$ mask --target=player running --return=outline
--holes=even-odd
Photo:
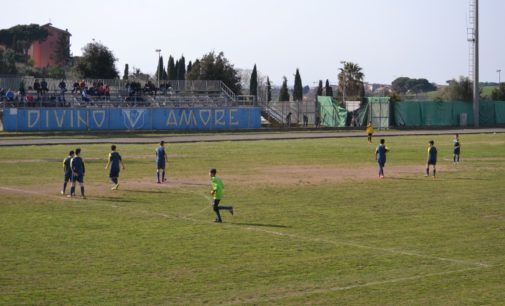
[[[223,196],[224,185],[220,178],[216,176],[217,170],[215,169],[211,169],[209,175],[210,175],[212,188],[211,195],[213,195],[213,199],[212,206],[213,204],[213,209],[216,215],[216,218],[214,222],[218,223],[222,223],[222,219],[221,217],[220,210],[228,210],[232,216],[234,213],[233,206],[219,206],[220,201]]]
[[[75,151],[75,156],[71,159],[70,166],[72,170],[73,175],[72,176],[72,182],[70,195],[67,196],[70,197],[74,197],[75,195],[75,188],[76,182],[79,182],[81,192],[81,196],[84,200],[85,198],[84,185],[84,181],[85,167],[83,159],[80,156],[81,150],[82,149],[78,148]]]
[[[433,166],[433,179],[437,178],[436,177],[436,172],[437,154],[437,150],[435,146],[434,145],[434,141],[432,140],[429,141],[428,154],[428,158],[427,162],[426,169],[425,177],[429,176],[429,173],[430,165]]]
[[[165,174],[166,163],[168,162],[168,158],[164,147],[164,141],[160,141],[160,143],[159,147],[157,147],[155,151],[156,153],[157,175],[157,183],[159,184],[166,181]],[[162,174],[161,181],[160,180],[160,170],[162,170]]]
[[[71,160],[74,156],[74,152],[75,151],[71,150],[66,158],[64,158],[63,163],[64,176],[64,180],[63,187],[60,193],[62,194],[60,195],[65,195],[67,184],[70,180],[71,182],[72,174],[72,170],[70,164]]]
[[[380,139],[380,143],[377,147],[375,153],[375,158],[378,163],[379,169],[379,179],[383,179],[384,177],[384,168],[386,161],[386,154],[389,150],[385,145],[385,141],[384,139]]]
[[[114,183],[114,186],[110,189],[113,190],[117,190],[119,186],[119,182],[118,180],[120,169],[120,164],[121,166],[124,171],[125,167],[120,154],[116,151],[116,145],[112,145],[111,148],[112,153],[109,153],[107,165],[106,164],[105,169],[108,169],[110,165],[109,179]]]

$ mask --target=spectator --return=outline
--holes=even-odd
[[[90,98],[88,92],[88,88],[86,87],[84,87],[81,92],[81,96],[83,101],[88,102],[90,102]]]
[[[48,90],[49,92],[48,85],[45,79],[43,79],[40,84],[41,86],[41,90],[43,95],[47,94]]]
[[[100,87],[99,85],[97,92],[99,97],[105,96],[105,86],[104,88],[103,83]]]
[[[106,85],[104,89],[104,94],[106,98],[106,100],[109,100],[110,98],[110,89],[108,85]]]
[[[5,94],[6,100],[9,101],[14,101],[15,97],[15,93],[10,89],[8,89]]]
[[[319,115],[316,115],[315,122],[315,127],[318,128],[320,127],[320,123],[321,123]]]
[[[62,102],[66,102],[65,97],[65,92],[67,91],[66,86],[66,84],[64,80],[61,80],[61,81],[58,86],[60,91],[59,101]]]
[[[20,97],[24,97],[26,94],[25,84],[24,81],[21,81],[19,85],[19,94],[22,96]]]
[[[37,98],[40,98],[41,92],[41,85],[38,80],[39,79],[35,79],[33,86],[33,88],[36,92],[37,94]]]
[[[76,80],[73,84],[72,94],[73,93],[81,92],[80,91],[80,86],[78,82]]]
[[[308,126],[308,116],[305,114],[303,114],[303,126],[306,127]]]
[[[81,93],[83,89],[84,90],[86,88],[86,84],[84,80],[81,80],[79,84],[80,89]]]
[[[289,112],[286,117],[286,123],[287,127],[290,127],[291,123],[291,118],[292,114],[293,113]]]
[[[34,99],[33,95],[29,94],[26,97],[26,101],[28,106],[34,106]]]
[[[87,91],[87,95],[90,96],[95,96],[97,95],[97,91],[95,87],[93,86],[89,88],[86,87]]]

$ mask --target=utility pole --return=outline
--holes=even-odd
[[[499,69],[497,70],[498,76],[498,86],[501,82],[501,71],[503,70]]]

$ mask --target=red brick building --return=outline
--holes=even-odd
[[[41,68],[53,66],[57,66],[57,61],[55,57],[55,51],[57,47],[58,40],[60,39],[61,35],[66,35],[70,37],[71,35],[67,30],[63,30],[53,27],[51,23],[49,23],[41,26],[48,30],[48,36],[46,40],[42,41],[34,41],[28,51],[28,55],[33,59],[35,68]]]

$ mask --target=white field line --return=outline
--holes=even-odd
[[[328,244],[332,244],[337,246],[342,245],[349,246],[357,248],[373,250],[389,253],[408,256],[430,259],[449,262],[457,264],[469,265],[483,268],[491,266],[485,263],[470,261],[454,259],[442,257],[427,255],[409,251],[405,251],[392,248],[385,248],[369,246],[347,241],[330,240],[318,238],[306,237],[292,234],[273,231],[257,228],[248,227],[247,229],[252,230],[268,233],[273,235],[289,237],[300,240],[325,243]]]
[[[448,262],[456,264],[469,265],[476,267],[483,268],[491,267],[491,265],[485,263],[441,257],[422,254],[414,252],[401,250],[390,248],[385,248],[369,246],[347,241],[337,241],[303,236],[299,235],[273,231],[255,227],[245,227],[232,224],[222,223],[220,226],[236,228],[265,233],[272,235],[291,238],[295,240],[300,240],[312,242],[329,244],[337,246],[347,246],[364,249],[372,250],[405,256],[409,256],[421,258],[431,259]],[[179,216],[139,209],[133,209],[129,207],[123,207],[112,204],[99,204],[97,205],[121,209],[153,216],[157,216],[170,219],[176,219],[189,221],[202,224],[213,224],[213,222],[204,221],[191,218],[192,215],[205,211],[208,207],[192,214]],[[28,191],[5,187],[0,187],[0,189],[22,193],[41,195],[62,199],[67,199],[62,197],[49,195],[34,191]],[[190,193],[194,193],[208,199],[210,198],[199,193],[190,191],[184,191]]]
[[[305,290],[301,289],[297,292],[292,292],[284,294],[275,293],[275,296],[264,298],[253,298],[246,300],[242,300],[234,302],[222,304],[220,305],[258,304],[265,303],[287,298],[299,297],[314,294],[323,294],[333,292],[343,291],[382,285],[413,281],[431,277],[443,276],[482,269],[484,267],[473,267],[475,268],[470,268],[441,272],[432,273],[408,277],[403,277],[380,281],[374,281],[366,283],[346,286],[315,289],[311,290]]]
[[[291,292],[287,294],[281,295],[277,293],[272,297],[262,299],[256,298],[228,303],[221,305],[236,305],[248,303],[252,303],[256,304],[261,303],[270,302],[287,298],[299,297],[314,294],[323,294],[333,292],[343,291],[404,282],[419,280],[426,278],[460,273],[492,267],[488,264],[465,261],[427,255],[393,249],[379,248],[367,246],[346,242],[341,242],[315,238],[303,237],[296,235],[266,230],[250,227],[239,227],[239,228],[253,231],[257,231],[283,237],[287,237],[300,240],[306,240],[314,242],[321,242],[336,245],[346,245],[361,248],[389,252],[395,254],[413,256],[423,258],[427,258],[461,264],[473,265],[475,267],[456,270],[426,274],[408,277],[403,277],[380,281],[376,281],[360,284],[346,286],[325,288],[309,290],[301,290],[298,292]],[[126,209],[136,213],[140,213],[153,216],[157,216],[170,219],[181,219],[200,224],[204,223],[212,224],[209,222],[193,219],[186,216],[173,216],[163,213],[157,213],[145,210],[134,209],[118,206],[114,204],[99,204],[97,205],[120,209]],[[53,196],[38,192],[22,190],[0,186],[0,189],[22,193],[26,193],[38,195],[42,195],[60,199],[65,199],[58,196]],[[231,224],[221,224],[219,225],[236,228],[238,227]],[[208,198],[203,195],[199,194],[203,197]]]

